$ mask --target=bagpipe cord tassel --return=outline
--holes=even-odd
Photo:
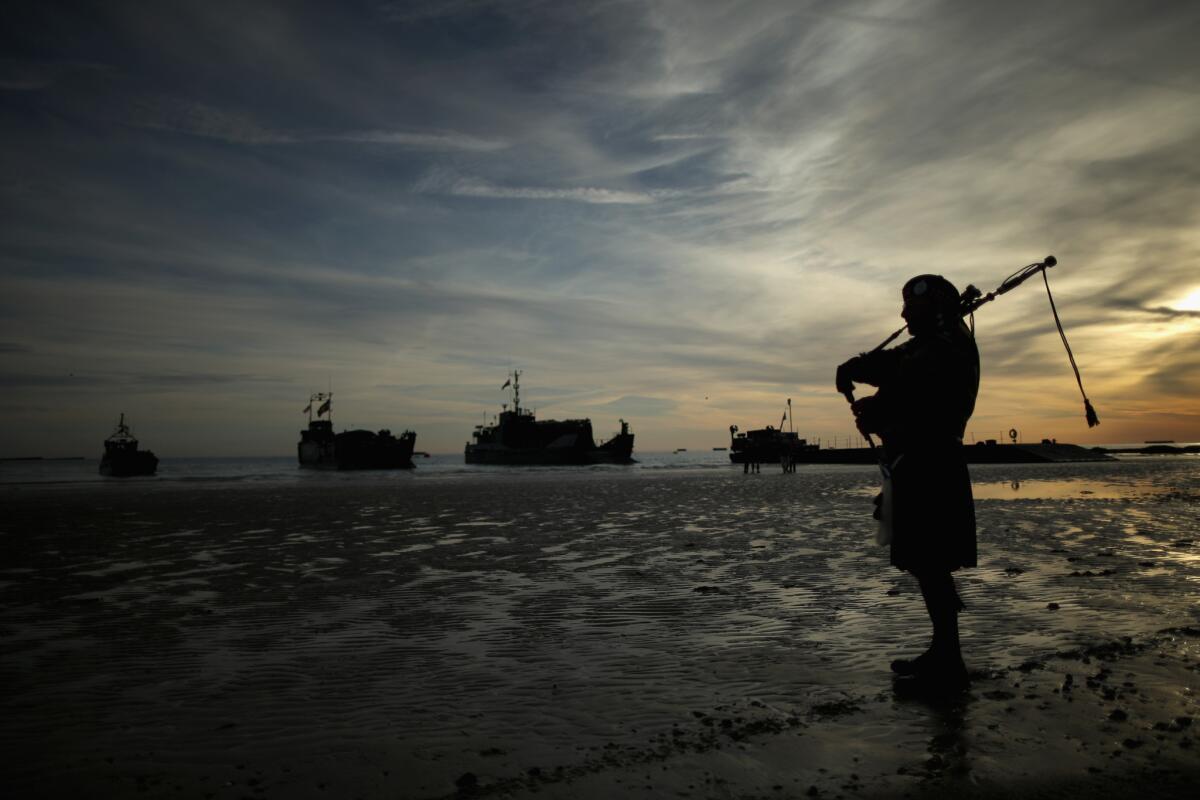
[[[1056,309],[1046,273],[1043,268],[1042,273],[1056,326],[1065,348],[1084,402],[1086,420],[1089,427],[1094,427],[1100,423],[1095,410],[1087,396],[1082,384],[1080,373]]]

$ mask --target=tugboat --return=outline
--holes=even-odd
[[[99,473],[104,476],[125,477],[156,474],[158,459],[151,450],[138,450],[139,441],[132,435],[129,427],[124,423],[124,414],[121,413],[117,428],[104,442],[105,451],[99,466]]]
[[[620,419],[621,431],[599,446],[595,442],[590,419],[536,421],[534,413],[520,406],[519,389],[520,371],[515,371],[500,389],[512,386],[513,398],[511,411],[505,403],[496,422],[491,425],[477,425],[472,435],[474,440],[465,444],[465,463],[497,465],[586,465],[602,463],[623,464],[635,463],[632,457],[634,438],[626,421]]]
[[[308,414],[308,429],[302,430],[298,450],[299,465],[304,468],[339,470],[398,469],[414,468],[412,458],[416,436],[414,432],[406,430],[397,438],[387,429],[376,432],[358,429],[334,434],[331,408],[332,396],[332,392],[312,394],[304,412]],[[315,404],[317,419],[313,418]]]
[[[754,463],[780,463],[781,459],[786,455],[790,464],[802,461],[801,454],[818,450],[818,445],[809,443],[806,439],[798,437],[794,429],[786,431],[782,429],[783,422],[788,421],[791,428],[791,401],[789,397],[780,429],[770,425],[763,428],[740,433],[737,425],[730,425],[731,444],[729,450],[730,461],[735,464]]]

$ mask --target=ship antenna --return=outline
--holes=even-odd
[[[514,411],[518,414],[520,413],[519,394],[519,377],[521,373],[519,370],[514,370],[513,390],[514,392]]]

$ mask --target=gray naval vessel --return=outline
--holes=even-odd
[[[596,444],[590,419],[556,420],[537,420],[533,412],[521,406],[519,391],[520,371],[515,371],[501,388],[512,387],[512,408],[506,403],[493,424],[476,426],[471,441],[466,444],[464,455],[466,464],[512,465],[516,466],[547,465],[634,464],[632,456],[634,436],[625,420],[620,420],[620,431],[604,443]]]
[[[360,429],[334,433],[332,418],[332,392],[311,394],[308,406],[303,411],[308,414],[308,428],[301,431],[301,439],[298,444],[298,464],[304,468],[338,470],[406,469],[414,467],[412,460],[416,436],[412,430],[406,430],[397,437],[386,429],[375,432]]]

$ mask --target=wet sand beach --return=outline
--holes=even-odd
[[[980,567],[958,574],[967,610],[961,621],[972,687],[958,698],[912,697],[894,687],[888,661],[924,649],[929,629],[917,588],[872,542],[871,467],[824,467],[744,476],[739,468],[695,471],[554,470],[472,475],[398,475],[303,485],[122,483],[0,486],[0,631],[4,766],[0,788],[5,797],[665,797],[1190,796],[1200,772],[1200,534],[1200,460],[1180,457],[1098,464],[977,467]]]

